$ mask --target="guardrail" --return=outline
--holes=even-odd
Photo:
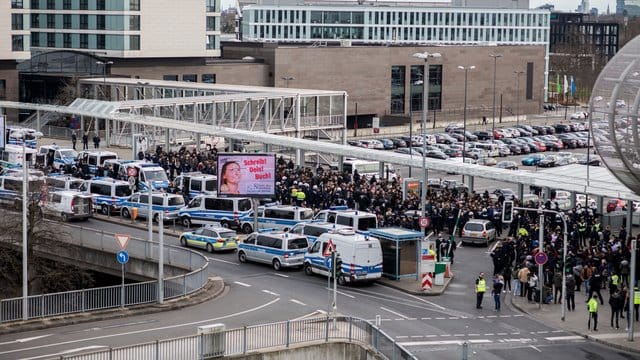
[[[204,359],[228,356],[236,356],[260,353],[265,350],[276,351],[285,350],[296,344],[319,344],[333,342],[345,342],[359,344],[366,347],[371,351],[390,359],[406,359],[417,360],[417,358],[377,327],[364,320],[352,317],[331,317],[327,316],[249,326],[226,330],[221,326],[216,330],[214,325],[211,332],[199,330],[200,334],[119,347],[108,348],[79,354],[59,356],[55,359],[84,360],[104,360],[135,359],[139,360],[184,359]]]
[[[137,283],[113,286],[47,294],[28,296],[28,318],[30,319],[130,306],[158,302],[158,281],[148,281]],[[208,282],[208,262],[205,256],[192,250],[172,245],[164,245],[164,265],[186,268],[186,274],[171,277],[163,279],[164,289],[164,299],[170,299],[188,295],[202,288]],[[67,225],[69,236],[64,242],[84,247],[114,253],[114,262],[116,253],[119,249],[113,233],[101,232],[77,226]],[[159,245],[143,239],[131,238],[127,247],[127,251],[132,258],[136,258],[157,261],[159,252]],[[23,320],[22,305],[23,297],[0,300],[0,323]],[[122,294],[124,290],[124,303],[122,303]]]

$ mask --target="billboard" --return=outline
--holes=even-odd
[[[218,178],[218,195],[222,197],[227,196],[250,197],[271,197],[275,196],[276,159],[275,154],[261,153],[252,154],[240,153],[219,153],[218,158],[217,170]]]

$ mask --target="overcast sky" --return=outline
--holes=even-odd
[[[540,5],[547,4],[551,4],[555,5],[555,9],[565,11],[572,11],[576,10],[580,3],[580,0],[530,0],[530,7],[534,8]],[[602,15],[604,12],[605,14],[608,4],[612,13],[615,12],[615,0],[590,0],[590,8],[596,7]],[[235,0],[222,0],[221,5],[222,9],[226,9],[230,7],[235,7]]]

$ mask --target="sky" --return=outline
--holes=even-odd
[[[556,10],[568,11],[572,11],[576,10],[580,3],[580,0],[530,0],[530,7],[534,8],[541,5],[546,4],[550,4],[555,5]],[[608,5],[610,5],[610,9],[612,13],[615,12],[615,0],[590,0],[590,6],[591,8],[595,7],[599,9],[599,13],[605,13]],[[235,7],[236,1],[234,0],[222,0],[221,5],[221,9],[226,9],[230,7]]]

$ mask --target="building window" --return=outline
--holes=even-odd
[[[216,12],[216,0],[206,0],[206,11],[209,12]]]
[[[56,8],[56,0],[47,0],[46,8],[49,10],[55,10]]]
[[[178,75],[163,75],[163,80],[168,81],[178,81]]]
[[[40,28],[39,19],[40,19],[40,15],[38,14],[31,14],[31,27],[34,28]]]
[[[216,83],[216,74],[202,74],[202,82],[205,83]]]
[[[139,11],[140,9],[140,0],[130,0],[129,9],[129,10],[134,11]]]
[[[56,28],[55,27],[55,15],[53,14],[47,14],[47,28],[52,29]]]
[[[85,49],[89,48],[88,47],[88,34],[80,34],[80,48]]]
[[[88,10],[89,8],[88,4],[88,0],[80,0],[80,4],[79,9],[82,10]]]
[[[215,31],[216,29],[216,21],[217,17],[209,16],[207,16],[206,19],[206,31]]]
[[[70,0],[64,0],[63,3],[63,9],[66,10],[71,10],[72,8],[72,1]]]
[[[197,82],[197,75],[195,74],[183,74],[182,79],[183,81],[188,82]]]
[[[423,65],[412,65],[410,69],[410,90],[410,111],[421,111],[423,107],[423,88],[421,83],[423,76]]]
[[[89,20],[88,19],[88,15],[80,15],[80,29],[88,29],[88,24]]]
[[[218,49],[219,47],[219,36],[215,35],[207,35],[206,38],[206,48],[207,50],[211,50]]]
[[[140,30],[140,18],[138,15],[134,15],[129,17],[129,30]]]
[[[429,83],[428,110],[441,110],[442,106],[442,65],[429,65]]]
[[[140,50],[140,36],[138,35],[133,35],[129,36],[129,44],[130,42],[129,50]]]
[[[24,5],[23,4],[23,0],[12,0],[11,5],[12,8],[15,9],[22,9]]]
[[[105,35],[103,34],[97,34],[96,39],[96,48],[99,49],[105,49],[106,44],[105,39]]]
[[[24,29],[23,18],[23,14],[12,14],[12,30],[22,30]]]
[[[63,28],[66,29],[71,29],[72,23],[72,18],[71,14],[64,14],[63,17]]]
[[[31,0],[30,8],[33,9],[40,9],[40,7],[39,0]]]
[[[525,89],[526,96],[526,100],[531,100],[533,99],[533,95],[534,67],[534,63],[532,62],[528,62],[527,64],[526,79],[526,91]]]
[[[99,10],[105,10],[106,6],[105,5],[105,0],[96,0],[96,9]]]
[[[54,47],[56,46],[55,41],[55,33],[47,33],[47,47]]]
[[[399,114],[404,113],[405,105],[404,106],[405,90],[405,80],[406,66],[392,66],[391,73],[391,97],[390,110],[391,114]]]
[[[104,30],[105,28],[105,15],[96,15],[96,28],[99,30]]]
[[[6,80],[4,79],[0,79],[0,99],[6,99]]]
[[[31,35],[31,46],[34,47],[39,47],[39,45],[40,33],[36,32],[32,32]]]
[[[70,33],[64,33],[63,36],[63,47],[66,48],[71,48],[72,46],[72,37]]]
[[[12,51],[24,51],[24,36],[22,35],[13,35],[12,38]]]

